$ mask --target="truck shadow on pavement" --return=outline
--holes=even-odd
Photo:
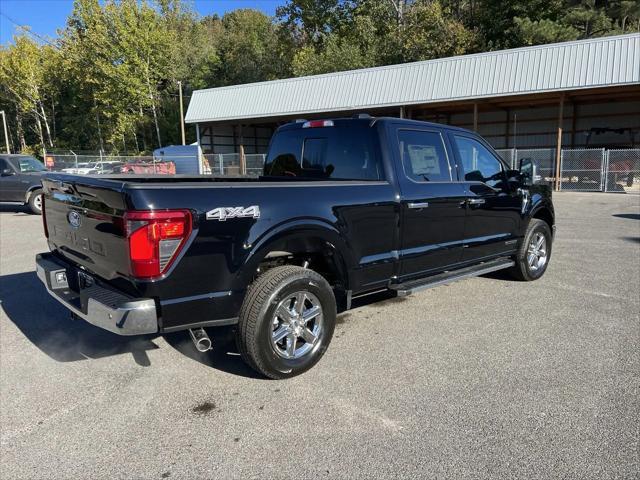
[[[235,343],[235,326],[224,326],[207,329],[207,332],[211,339],[212,343],[212,350],[202,353],[196,350],[190,337],[188,331],[180,331],[163,335],[166,342],[175,349],[187,357],[204,365],[210,367],[235,375],[257,379],[267,379],[246,365],[241,358]]]
[[[30,211],[29,207],[25,205],[15,204],[0,204],[0,212],[3,213],[7,212],[16,214],[14,216],[31,216],[33,215]]]
[[[619,218],[636,220],[640,220],[640,214],[630,213],[623,213],[619,214],[614,214],[611,216]]]
[[[152,365],[146,352],[160,348],[153,342],[160,335],[153,335],[129,337],[116,335],[91,325],[80,319],[72,320],[68,311],[48,294],[34,272],[0,275],[0,304],[6,316],[22,333],[31,342],[44,353],[54,360],[60,362],[71,362],[90,359],[97,359],[122,354],[130,353],[137,364],[144,367]],[[232,329],[224,330],[209,331],[214,344],[214,350],[203,354],[197,351],[193,345],[187,332],[170,333],[164,337],[168,344],[186,356],[206,365],[233,374],[260,378],[244,364],[236,352]]]
[[[0,276],[0,301],[5,314],[25,336],[29,340],[52,359],[61,362],[70,362],[89,359],[95,359],[125,353],[131,353],[136,363],[142,366],[151,365],[146,351],[158,348],[152,341],[153,337],[121,337],[90,325],[82,320],[72,320],[68,311],[47,294],[34,271]]]

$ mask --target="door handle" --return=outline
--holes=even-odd
[[[481,205],[485,203],[485,200],[481,198],[471,198],[466,200],[469,205]]]
[[[411,202],[409,203],[408,204],[408,208],[411,209],[421,209],[426,208],[430,205],[429,204],[428,202]]]

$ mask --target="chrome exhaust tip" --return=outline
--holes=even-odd
[[[212,342],[206,332],[202,327],[197,329],[189,329],[190,335],[195,346],[198,351],[203,353],[208,351],[212,349]]]

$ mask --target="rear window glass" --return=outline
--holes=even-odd
[[[291,130],[278,133],[274,138],[266,160],[264,174],[271,176],[287,176],[328,179],[361,180],[380,180],[384,178],[379,156],[375,131],[367,126],[353,126],[343,127],[327,127]]]
[[[264,174],[268,176],[289,176],[296,177],[301,175],[301,163],[300,158],[302,147],[302,138],[298,131],[293,130],[279,132],[275,135],[270,146],[264,169]]]

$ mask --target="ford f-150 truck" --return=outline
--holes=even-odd
[[[294,122],[280,127],[272,139],[261,178],[107,175],[82,177],[53,173],[44,178],[44,227],[51,252],[37,255],[37,273],[47,290],[74,314],[99,327],[121,335],[159,334],[188,329],[198,350],[205,351],[212,345],[205,327],[235,325],[238,348],[246,363],[269,378],[292,377],[312,367],[325,352],[333,335],[337,312],[349,309],[353,298],[381,290],[392,290],[401,295],[506,268],[520,281],[541,278],[550,260],[555,221],[549,187],[532,184],[532,165],[523,165],[520,171],[510,170],[486,141],[473,132],[458,128],[403,119],[359,116],[353,118]]]

